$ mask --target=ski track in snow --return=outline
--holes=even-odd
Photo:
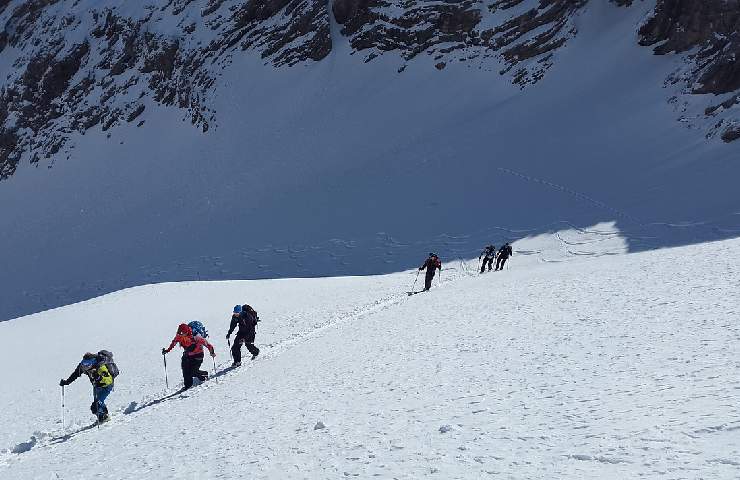
[[[602,247],[615,232],[596,229],[575,234],[563,232],[540,238],[542,245],[524,253],[516,243],[513,270],[477,276],[475,261],[449,261],[440,289],[409,297],[397,288],[410,285],[416,273],[377,277],[378,299],[339,308],[316,323],[305,310],[283,318],[279,338],[258,331],[261,357],[239,369],[226,371],[200,387],[162,401],[153,394],[118,409],[109,423],[62,437],[43,432],[9,449],[1,458],[0,478],[90,478],[99,475],[124,479],[153,474],[166,478],[420,478],[434,474],[441,478],[697,478],[736,479],[740,473],[740,337],[738,299],[740,239],[622,256],[607,255],[584,262],[569,256],[572,248]],[[549,246],[554,241],[570,261],[562,264],[538,258]],[[291,289],[306,288],[287,280],[270,301],[279,301]],[[202,461],[181,462],[185,446]],[[91,449],[102,452],[110,464],[100,466],[98,456],[85,456]],[[335,302],[347,302],[351,291],[338,293]],[[110,398],[115,405],[131,401],[116,394]],[[347,286],[369,279],[346,278]],[[262,330],[272,322],[262,314]],[[67,408],[84,409],[87,403],[71,405]],[[169,376],[177,375],[177,361]]]

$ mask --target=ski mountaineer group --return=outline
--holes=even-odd
[[[114,381],[120,372],[113,359],[113,354],[107,350],[100,350],[97,354],[86,353],[71,375],[66,379],[62,379],[59,384],[62,389],[62,403],[64,399],[64,387],[70,384],[83,374],[87,375],[93,387],[93,401],[90,408],[98,423],[103,423],[109,419],[108,410],[104,402],[114,389]],[[188,324],[183,323],[178,326],[176,333],[169,346],[160,350],[164,358],[178,343],[183,349],[181,364],[183,379],[183,391],[191,388],[196,377],[201,383],[209,379],[208,372],[200,369],[204,359],[204,349],[208,350],[213,359],[216,355],[214,346],[207,340],[208,332],[201,322],[193,321]],[[259,355],[259,349],[254,345],[256,334],[256,328],[259,318],[257,312],[248,304],[235,306],[230,321],[230,326],[226,338],[229,339],[232,332],[238,325],[238,331],[231,352],[233,356],[233,367],[241,366],[241,344],[244,343],[254,359]],[[166,376],[166,358],[164,362]]]
[[[486,269],[490,272],[492,269],[493,261],[496,260],[496,264],[494,270],[495,271],[503,270],[505,264],[509,257],[514,255],[511,245],[507,241],[496,253],[496,247],[493,245],[486,246],[479,256],[479,261],[482,259],[480,270],[480,274],[485,273]]]
[[[106,422],[109,417],[105,401],[114,389],[115,378],[119,375],[119,370],[113,359],[113,354],[107,350],[101,350],[96,354],[87,352],[68,379],[62,379],[59,384],[62,388],[62,401],[65,387],[84,374],[89,378],[93,388],[93,401],[90,408],[98,423]],[[209,379],[209,372],[200,369],[204,360],[205,348],[209,351],[211,357],[216,358],[215,347],[207,340],[208,332],[201,322],[193,321],[188,324],[183,323],[178,326],[176,333],[169,346],[160,350],[163,356],[166,376],[166,355],[178,344],[183,350],[181,365],[183,380],[183,391],[192,388],[196,377],[201,383]],[[242,363],[242,355],[241,348],[243,343],[254,361],[261,351],[255,346],[256,328],[260,320],[256,311],[248,304],[234,306],[229,327],[226,337],[233,360],[232,367],[239,367]],[[496,252],[495,245],[487,245],[478,258],[482,260],[480,272],[491,271],[494,259],[496,260],[495,271],[502,270],[506,262],[513,254],[511,245],[507,242]],[[428,257],[418,269],[419,272],[426,270],[424,291],[430,291],[435,274],[442,269],[442,264],[438,254],[430,253]],[[234,330],[238,330],[231,346],[230,338]]]

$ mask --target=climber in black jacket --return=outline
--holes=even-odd
[[[259,355],[259,350],[254,344],[256,333],[256,326],[259,321],[258,313],[250,306],[246,304],[241,307],[240,312],[236,312],[236,307],[232,316],[229,330],[227,336],[227,340],[238,325],[237,334],[231,350],[233,357],[233,366],[241,366],[241,344],[245,343],[248,350],[252,355],[253,360]]]

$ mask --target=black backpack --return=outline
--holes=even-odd
[[[102,350],[97,353],[97,357],[98,363],[106,366],[109,372],[114,378],[118,376],[120,372],[117,366],[114,361],[112,352],[106,350]]]
[[[253,317],[255,324],[260,321],[259,317],[256,311],[249,305],[246,304],[242,306],[242,312],[246,312],[247,313],[252,317]]]

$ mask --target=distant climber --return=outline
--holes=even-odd
[[[231,366],[237,367],[241,365],[241,347],[242,343],[246,344],[246,348],[252,355],[252,361],[259,355],[260,350],[254,345],[256,334],[256,327],[259,320],[258,313],[250,306],[246,304],[235,307],[232,315],[229,329],[226,338],[229,339],[233,331],[238,325],[238,330],[232,347],[233,365]]]
[[[481,265],[480,272],[481,274],[485,272],[486,264],[489,272],[492,270],[493,262],[496,257],[496,247],[493,245],[487,245],[484,250],[479,256],[479,260],[483,257],[483,261]]]
[[[441,262],[438,256],[434,253],[430,253],[428,258],[425,261],[419,268],[419,271],[426,270],[425,279],[425,286],[424,291],[428,291],[432,285],[432,281],[438,268],[441,272],[442,266]]]
[[[59,385],[63,387],[72,383],[83,374],[87,375],[93,387],[93,401],[90,407],[91,412],[96,416],[99,423],[105,422],[109,419],[108,410],[105,404],[105,401],[114,388],[114,378],[118,375],[119,371],[113,360],[113,354],[106,350],[102,350],[97,354],[89,353],[85,353],[81,361],[71,375],[66,379],[60,381]]]
[[[500,248],[498,252],[495,271],[503,270],[505,264],[509,257],[513,255],[512,247],[508,241],[507,243]]]
[[[201,381],[206,381],[208,378],[208,372],[199,370],[204,358],[203,346],[207,347],[211,356],[215,357],[214,347],[203,337],[199,335],[194,335],[192,329],[189,325],[183,323],[179,325],[177,332],[169,347],[162,349],[162,355],[167,355],[177,343],[184,349],[181,361],[184,385],[184,390],[193,386],[193,378],[196,377]]]

